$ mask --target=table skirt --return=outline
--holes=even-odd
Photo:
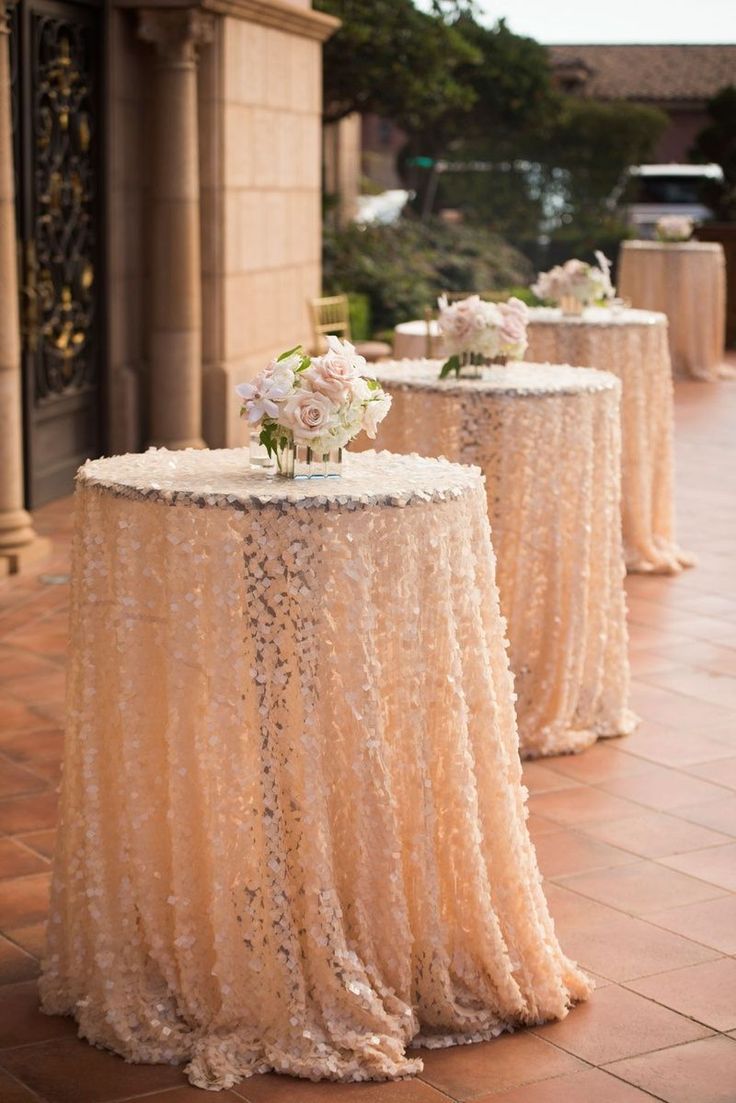
[[[423,1068],[412,1046],[442,1046],[491,1038],[510,1028],[562,1017],[590,984],[559,948],[527,829],[512,692],[496,589],[484,490],[479,476],[457,468],[465,482],[438,499],[420,489],[410,502],[338,504],[326,494],[320,509],[264,499],[257,508],[130,499],[82,479],[77,492],[72,607],[72,661],[60,834],[54,869],[48,951],[40,984],[44,1010],[76,1016],[83,1036],[136,1062],[186,1062],[193,1085],[225,1089],[249,1074],[271,1070],[314,1079],[357,1080],[403,1077]]]

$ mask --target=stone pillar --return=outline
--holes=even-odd
[[[151,443],[174,449],[205,446],[202,437],[202,354],[199,156],[197,87],[197,50],[200,45],[212,40],[213,18],[197,9],[143,9],[139,14],[139,36],[157,49],[153,87],[153,121],[151,229],[150,428]]]
[[[4,0],[0,0],[0,573],[16,573],[48,552],[49,542],[36,536],[30,515],[24,508],[22,438],[21,359],[17,273],[16,223],[15,217],[11,104],[10,96],[9,29],[5,13]]]

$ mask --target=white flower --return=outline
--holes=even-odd
[[[252,425],[258,425],[265,417],[276,418],[279,412],[279,404],[284,401],[293,389],[295,376],[289,368],[269,373],[268,369],[256,376],[252,381],[240,384],[234,389],[242,400],[248,422]]]
[[[616,295],[610,277],[610,261],[598,250],[595,254],[599,268],[578,259],[570,259],[561,266],[555,266],[549,272],[539,274],[536,283],[531,286],[533,293],[541,299],[557,302],[566,297],[574,297],[585,305],[610,299]]]
[[[694,221],[686,215],[667,215],[660,218],[657,223],[655,231],[658,240],[675,242],[686,241],[691,237],[694,227]]]
[[[392,403],[392,397],[381,390],[378,395],[366,404],[363,411],[362,423],[362,427],[370,439],[375,439],[379,425],[388,413]]]

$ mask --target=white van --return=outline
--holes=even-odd
[[[634,228],[640,238],[652,238],[657,220],[666,215],[682,215],[690,218],[697,223],[712,218],[714,212],[702,202],[703,184],[724,179],[721,167],[716,164],[672,164],[632,165],[627,171],[626,177],[613,199],[623,207],[627,223]]]

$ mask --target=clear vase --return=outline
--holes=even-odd
[[[253,430],[250,435],[249,448],[249,457],[251,469],[266,472],[275,470],[276,460],[273,454],[269,455],[267,450],[264,445],[260,443],[260,430]]]
[[[458,377],[477,379],[482,378],[483,372],[483,367],[490,362],[487,358],[478,353],[464,352],[459,355],[459,364]]]
[[[563,315],[570,316],[580,316],[583,312],[584,304],[574,296],[562,296],[559,302],[560,307]]]
[[[292,479],[336,477],[342,474],[342,448],[334,448],[325,453],[317,451],[307,444],[295,441],[289,436],[278,443],[275,452],[276,471],[279,476]]]

